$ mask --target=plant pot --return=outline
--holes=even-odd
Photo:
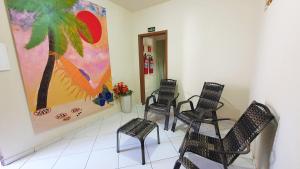
[[[120,99],[121,108],[122,112],[126,113],[130,113],[132,110],[132,99],[131,95],[126,95],[128,96],[121,96]]]

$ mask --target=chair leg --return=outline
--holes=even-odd
[[[157,124],[156,128],[157,126],[157,139],[159,145],[160,143],[160,139],[159,130],[159,126]]]
[[[147,117],[148,111],[145,110],[144,115],[144,119],[147,120]]]
[[[173,169],[180,169],[181,165],[180,161],[178,160],[180,159],[178,159],[175,164]]]
[[[222,161],[223,167],[224,169],[228,169],[227,160],[227,158],[225,154],[220,154],[220,157]],[[222,142],[222,144],[223,144],[223,143]]]
[[[228,169],[227,165],[223,165],[223,167],[224,169]]]
[[[146,164],[145,163],[145,152],[144,148],[145,150],[144,144],[144,140],[140,140],[141,144],[141,148],[142,158],[142,165]]]
[[[195,133],[199,133],[200,131],[201,123],[197,123],[199,124],[196,126],[194,126],[192,127]]]
[[[177,117],[174,116],[174,121],[173,122],[171,131],[175,132],[176,125],[177,121]]]
[[[173,108],[175,114],[176,106],[176,101],[173,102]]]
[[[181,154],[185,145],[185,143],[187,140],[189,136],[189,131],[187,131],[183,140],[179,149],[179,153]]]
[[[165,119],[165,123],[164,130],[168,130],[169,122],[169,115],[166,115]]]
[[[121,152],[120,151],[119,142],[119,131],[117,131],[117,153]]]
[[[220,131],[219,130],[219,126],[217,121],[214,122],[215,131],[216,135],[221,139]],[[217,116],[216,112],[212,112],[212,116],[213,120],[217,120]]]

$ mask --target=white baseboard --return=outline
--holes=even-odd
[[[53,139],[42,144],[38,145],[23,152],[15,155],[8,158],[3,158],[1,159],[0,157],[1,165],[4,166],[5,166],[10,164],[16,161],[32,154],[37,151],[46,147],[62,139],[62,137],[58,137],[58,138]]]
[[[68,133],[65,133],[60,136],[53,139],[50,139],[50,141],[47,141],[41,144],[37,145],[18,154],[14,155],[10,157],[4,158],[0,155],[0,161],[3,166],[8,165],[20,159],[32,154],[37,151],[54,143],[64,138],[64,136]],[[115,112],[119,112],[120,111],[120,107],[117,102],[115,107],[114,105],[110,110],[105,113],[98,113],[97,117],[96,119],[104,117]],[[96,121],[97,120],[89,119],[91,120],[86,120],[82,122],[79,122],[77,126],[73,127],[73,129],[67,129],[70,131],[76,130],[80,127],[84,126],[89,123]]]
[[[1,165],[5,166],[10,164],[16,161],[29,155],[33,153],[34,153],[34,148],[32,148],[23,152],[8,158],[4,159],[1,160]]]

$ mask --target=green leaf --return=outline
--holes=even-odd
[[[79,54],[81,56],[83,56],[83,50],[82,41],[79,32],[83,34],[83,36],[85,36],[89,42],[93,42],[92,37],[85,23],[82,22],[75,17],[74,14],[70,13],[64,13],[62,18],[63,20],[63,24],[65,28],[65,31],[72,45],[76,50]]]
[[[30,49],[35,47],[44,41],[48,33],[48,17],[46,16],[42,16],[44,17],[37,17],[37,18],[32,27],[32,32],[31,37],[29,41],[26,45],[25,47],[26,49]]]
[[[78,1],[79,0],[52,0],[53,2],[53,4],[55,4],[57,8],[62,9],[68,9],[73,7]]]
[[[24,11],[33,12],[37,12],[42,6],[41,0],[6,0],[7,3],[7,7],[10,9],[14,9],[21,12]]]
[[[72,25],[73,28],[74,26],[77,30],[78,31],[85,37],[86,37],[87,41],[91,43],[93,42],[93,39],[91,34],[86,24],[83,22],[77,19],[73,13],[67,12],[69,13],[65,13],[63,19],[64,19],[64,23],[68,25]]]
[[[64,28],[66,34],[71,44],[78,53],[79,55],[83,57],[83,46],[82,41],[78,32],[76,28],[77,27],[68,26],[70,25],[65,25]]]
[[[79,32],[86,38],[89,43],[93,43],[93,39],[91,33],[88,28],[86,24],[83,22],[77,19],[76,22],[76,26]]]
[[[77,19],[74,14],[70,13],[65,13],[64,17],[64,21],[65,23],[73,26],[76,27],[77,31],[79,31],[85,38],[86,36],[87,41],[90,43],[94,42],[93,41],[92,36],[86,24],[80,20]]]
[[[52,38],[54,38],[48,41],[51,42],[52,42],[54,47],[54,52],[55,52],[59,55],[58,58],[62,56],[66,52],[68,45],[68,44],[67,40],[63,31],[63,29],[61,25],[52,25],[50,30],[52,34]]]

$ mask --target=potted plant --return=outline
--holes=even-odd
[[[128,86],[123,83],[124,82],[120,82],[116,84],[113,89],[115,96],[117,99],[120,98],[121,110],[126,113],[130,113],[132,110],[132,95],[133,91],[128,89]]]

